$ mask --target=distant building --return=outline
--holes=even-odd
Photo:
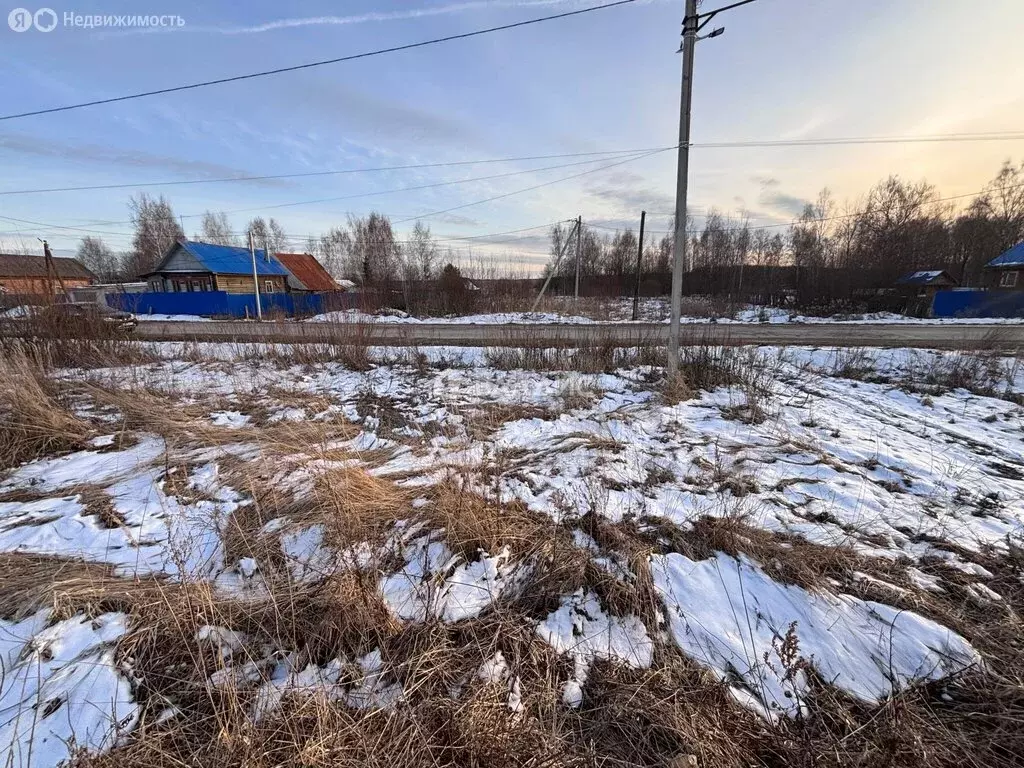
[[[902,293],[915,296],[932,296],[938,291],[958,287],[959,282],[944,270],[922,270],[913,272],[903,276],[896,281],[895,285]]]
[[[52,261],[59,280],[48,274],[45,257],[40,256],[13,254],[0,254],[0,292],[18,295],[54,295],[62,292],[61,283],[68,289],[87,286],[97,281],[96,276],[77,260],[71,258],[53,257]]]
[[[176,293],[220,291],[235,294],[254,294],[253,259],[248,249],[184,240],[177,241],[152,272],[144,276],[151,292]],[[261,293],[285,293],[289,273],[277,259],[261,250],[255,250],[255,267]]]
[[[1024,272],[1024,243],[1021,243],[994,259],[985,266],[983,272],[985,286],[990,289],[1015,290],[1024,290],[1024,276],[1020,273]]]
[[[331,292],[343,290],[342,286],[333,278],[313,255],[306,253],[275,253],[276,258],[289,273],[286,281],[288,289],[292,292]]]

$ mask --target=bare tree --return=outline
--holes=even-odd
[[[792,227],[790,235],[793,263],[799,267],[818,269],[831,265],[833,244],[830,238],[828,224],[833,208],[833,203],[829,190],[825,189],[820,193],[817,201],[806,205],[797,223]]]
[[[378,212],[374,212],[365,218],[352,217],[349,221],[350,236],[352,241],[350,269],[364,285],[372,285],[389,284],[398,274],[401,252],[388,217]]]
[[[184,233],[170,204],[163,196],[154,199],[145,193],[141,193],[136,197],[131,198],[129,205],[132,223],[135,229],[131,249],[125,269],[132,277],[143,275],[152,271],[160,260],[178,239],[184,238]]]
[[[349,279],[355,277],[355,273],[350,270],[352,247],[352,238],[347,229],[340,227],[333,227],[316,241],[310,251],[315,254],[326,270],[334,277]]]
[[[206,211],[203,215],[201,223],[201,232],[196,235],[196,239],[204,242],[228,246],[236,246],[240,245],[239,239],[234,233],[225,213]]]
[[[272,217],[266,221],[261,217],[256,217],[249,222],[246,232],[252,234],[256,248],[262,249],[268,253],[287,252],[287,238],[282,226]]]
[[[436,266],[438,258],[438,248],[428,226],[417,220],[404,253],[406,279],[414,279],[431,280],[435,278]]]
[[[635,271],[635,261],[638,248],[638,240],[636,235],[631,229],[627,229],[623,232],[616,232],[606,253],[606,273],[615,277],[617,281],[617,287],[620,292],[625,292],[627,288],[627,283]]]
[[[977,211],[996,223],[999,239],[997,250],[1004,251],[1024,240],[1024,162],[1016,166],[1007,161],[995,177],[987,186],[983,195],[977,202]]]
[[[82,238],[77,251],[76,259],[80,262],[103,282],[114,282],[120,278],[122,270],[122,257],[117,255],[98,237],[87,236]]]

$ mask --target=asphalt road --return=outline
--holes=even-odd
[[[328,343],[392,346],[598,346],[612,344],[619,346],[664,346],[668,337],[668,324],[622,323],[583,325],[555,324],[478,325],[438,323],[385,323],[365,324],[277,322],[142,322],[136,331],[135,337],[152,340],[179,340],[243,342]],[[1013,351],[1024,348],[1024,325],[942,324],[828,324],[686,324],[682,330],[684,342],[732,345],[777,345],[867,347],[910,347],[956,349],[999,349]]]

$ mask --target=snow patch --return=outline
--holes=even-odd
[[[816,592],[776,583],[746,556],[738,559],[722,554],[698,563],[678,553],[651,557],[655,585],[668,611],[671,636],[682,651],[707,667],[724,681],[731,681],[735,699],[770,718],[797,713],[808,682],[802,667],[784,663],[786,635],[797,639],[799,657],[814,665],[823,678],[861,701],[876,702],[911,682],[941,678],[980,661],[979,655],[964,638],[920,615],[846,595]]]

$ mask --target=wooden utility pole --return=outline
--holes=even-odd
[[[262,312],[256,260],[253,234],[250,229],[249,236],[249,249],[252,263],[253,273],[255,302],[257,315],[257,320],[262,320]]]
[[[54,284],[55,281],[59,284],[61,291],[66,298],[70,298],[55,263],[49,246],[47,240],[42,240],[43,246],[45,266],[48,279],[48,294],[51,298],[55,295]]]
[[[579,297],[580,285],[581,255],[582,225],[582,215],[577,218],[576,229],[577,235],[576,242],[575,265],[575,276],[574,301],[578,301]]]
[[[636,270],[636,276],[634,292],[633,305],[632,320],[635,321],[639,320],[639,303],[642,273],[642,259],[644,247],[645,227],[646,212],[642,210],[639,231],[639,240]]]
[[[688,175],[694,56],[699,20],[697,13],[697,0],[686,0],[682,53],[683,53],[677,174],[677,189],[675,215],[675,230],[673,248],[673,267],[671,292],[671,320],[669,336],[667,373],[672,376],[679,370],[680,327],[682,278],[687,246],[686,237]]]
[[[531,314],[536,311],[550,283],[557,271],[562,257],[568,249],[569,244],[572,242],[572,232],[562,246],[557,255],[555,262],[530,310]],[[581,218],[575,223],[574,228],[578,234]]]

